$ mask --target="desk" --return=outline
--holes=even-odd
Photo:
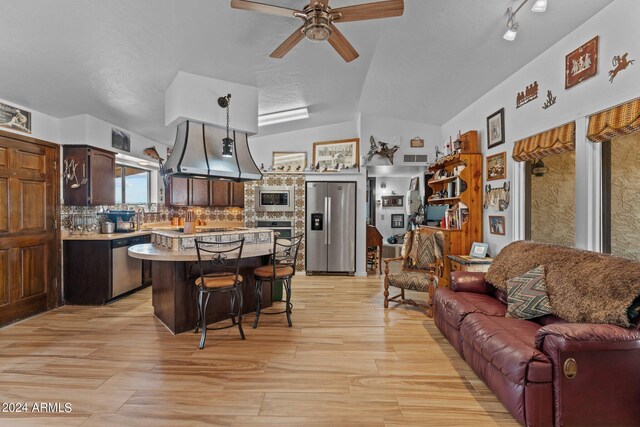
[[[448,255],[450,262],[451,268],[451,272],[455,271],[459,271],[482,272],[486,273],[493,261],[493,259],[488,257],[484,258],[474,258],[467,255]]]

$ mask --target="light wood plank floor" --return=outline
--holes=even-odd
[[[393,426],[507,426],[518,425],[437,330],[432,321],[416,309],[405,306],[383,309],[381,276],[361,278],[295,276],[293,286],[293,328],[288,328],[284,316],[263,316],[257,331],[249,327],[255,316],[245,318],[247,341],[240,341],[237,329],[209,332],[205,350],[197,350],[199,336],[188,332],[174,337],[153,315],[150,288],[105,307],[67,306],[0,330],[0,402],[71,402],[73,411],[67,414],[0,414],[0,425],[101,425],[156,426],[198,425],[243,426],[336,426],[340,425]]]

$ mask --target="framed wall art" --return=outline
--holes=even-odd
[[[596,36],[566,56],[565,75],[565,89],[568,89],[579,84],[586,80],[595,76],[598,70],[598,54],[599,36]]]
[[[412,177],[410,181],[410,185],[409,190],[415,190],[415,191],[419,190],[419,177]]]
[[[404,214],[392,214],[391,217],[391,228],[403,228],[405,227],[404,220]]]
[[[307,152],[273,152],[272,168],[276,172],[288,172],[293,173],[297,172],[300,173],[304,171],[307,166]]]
[[[506,179],[506,152],[502,152],[494,155],[487,156],[486,160],[487,178],[488,181],[493,180]]]
[[[116,128],[112,128],[112,147],[123,151],[130,152],[130,135],[122,130]]]
[[[340,164],[350,168],[359,163],[359,138],[342,140],[321,142],[313,143],[313,165],[321,170],[325,169],[336,169]]]
[[[31,112],[3,103],[0,103],[0,127],[4,127],[26,133],[31,134]]]
[[[490,233],[496,235],[505,235],[505,217],[503,216],[489,216]]]
[[[492,148],[501,144],[505,143],[505,136],[504,113],[504,107],[488,117],[487,118],[487,136],[488,148]]]
[[[424,146],[424,139],[423,139],[419,137],[415,137],[410,140],[410,147],[415,148],[423,148]]]
[[[473,242],[472,245],[469,255],[470,257],[475,258],[485,258],[487,254],[488,248],[488,243]]]

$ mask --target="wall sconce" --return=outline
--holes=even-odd
[[[541,158],[540,160],[536,161],[537,162],[532,162],[532,167],[531,171],[532,175],[536,176],[537,177],[541,177],[545,175],[545,174],[549,172],[549,168],[545,165]]]

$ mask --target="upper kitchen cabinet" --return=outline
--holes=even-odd
[[[205,207],[210,205],[209,188],[209,181],[201,179],[193,179],[177,177],[171,177],[170,181],[167,201],[169,206],[194,206]]]
[[[237,207],[244,207],[244,182],[233,182],[230,186],[230,206]]]
[[[63,146],[63,197],[65,205],[74,206],[86,206],[111,205],[115,204],[115,153],[93,147],[81,145]]]
[[[221,181],[210,181],[210,206],[215,207],[244,207],[244,183]]]

